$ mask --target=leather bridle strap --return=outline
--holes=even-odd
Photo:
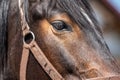
[[[24,1],[22,0],[18,0],[20,15],[21,23],[23,34],[23,49],[21,58],[20,67],[20,80],[26,80],[26,77],[27,67],[30,51],[31,51],[35,58],[44,70],[50,77],[52,80],[65,80],[54,67],[44,54],[41,49],[36,42],[35,39],[34,33],[31,31],[30,32],[30,28],[27,23],[24,15]]]
[[[52,80],[64,80],[64,79],[53,66],[48,60],[42,51],[37,44],[36,41],[32,41],[29,46],[29,44],[24,44],[23,49],[21,62],[20,67],[20,80],[26,80],[26,72],[28,59],[29,53],[29,51],[30,49],[33,54],[35,58],[42,67],[46,73],[50,76]]]

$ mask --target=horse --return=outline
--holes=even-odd
[[[95,16],[94,12],[92,9],[88,0],[24,0],[22,5],[24,5],[24,13],[25,19],[30,29],[34,34],[35,36],[35,40],[39,47],[42,51],[48,60],[57,71],[64,79],[65,80],[86,80],[90,79],[90,80],[94,79],[103,80],[110,79],[110,77],[118,76],[120,75],[120,68],[115,59],[111,54],[110,50],[109,49],[104,40],[102,31],[99,24],[96,19]],[[21,19],[18,1],[12,0],[1,0],[0,3],[0,80],[19,80],[20,76],[20,67],[22,55],[23,47],[24,43],[23,42],[23,31],[21,25]],[[29,59],[27,63],[26,74],[26,80],[52,80],[52,79],[46,72],[36,59],[34,57],[33,52],[29,50]],[[119,80],[120,78],[120,77],[116,78],[112,79],[114,80]],[[58,80],[60,79],[55,79]]]

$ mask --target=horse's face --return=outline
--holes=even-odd
[[[44,9],[48,5],[49,1],[43,1],[39,4],[37,4],[33,9],[32,7],[32,11],[38,11],[33,13],[32,15],[35,21],[32,22],[34,22],[31,28],[35,34],[37,43],[38,43],[40,47],[43,51],[44,53],[54,66],[64,77],[68,77],[65,75],[70,74],[72,74],[79,77],[89,78],[101,76],[105,75],[109,75],[106,73],[110,71],[108,67],[104,67],[106,66],[99,57],[101,56],[97,54],[98,52],[93,48],[89,45],[85,37],[83,30],[80,28],[81,26],[77,24],[69,14],[65,11],[55,5],[54,6],[53,8],[47,8],[48,9],[48,13],[46,13]],[[43,7],[44,5],[44,8]],[[42,17],[43,16],[45,17]],[[35,20],[36,19],[38,20]]]
[[[88,57],[95,52],[94,51],[94,50],[90,48],[87,44],[83,35],[83,33],[79,26],[72,20],[68,14],[64,12],[65,13],[57,13],[52,16],[48,19],[45,18],[41,20],[37,21],[37,25],[34,26],[35,28],[36,37],[37,41],[45,54],[55,67],[60,73],[65,76],[67,72],[68,73],[76,75],[82,74],[86,73],[83,71],[91,70],[91,74],[93,74],[92,76],[94,77],[98,75],[96,70],[95,69],[90,67],[90,61],[91,57]],[[85,74],[88,76],[90,75]],[[92,67],[92,64],[91,65]]]
[[[78,25],[73,21],[70,18],[66,13],[58,13],[54,15],[48,20],[49,19],[45,19],[38,21],[38,25],[35,27],[38,27],[37,32],[38,38],[38,42],[41,42],[40,47],[42,44],[42,47],[41,47],[43,51],[52,63],[60,72],[60,73],[64,73],[65,71],[69,73],[73,73],[78,70],[78,66],[81,71],[81,73],[88,68],[88,64],[90,63],[86,63],[84,59],[86,59],[88,52],[86,54],[86,50],[89,50],[91,54],[92,52],[91,48],[90,50],[84,39],[83,33],[82,32]],[[80,65],[81,64],[83,65]]]

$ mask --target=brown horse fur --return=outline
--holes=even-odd
[[[77,80],[92,79],[102,77],[108,77],[118,75],[120,74],[120,68],[111,54],[104,41],[101,30],[94,16],[94,14],[90,6],[88,1],[84,0],[36,0],[35,2],[31,1],[28,1],[29,5],[25,2],[26,7],[25,10],[26,10],[25,15],[28,22],[31,30],[34,32],[36,39],[37,42],[44,53],[51,63],[66,80]],[[7,67],[4,73],[4,77],[3,80],[19,80],[19,72],[22,49],[23,42],[22,44],[22,34],[20,20],[19,16],[18,5],[17,1],[11,0],[9,8],[8,18],[8,43],[7,56],[8,54],[7,63]],[[30,55],[27,70],[27,80],[51,80],[49,76],[47,75],[38,63],[34,58],[33,55]],[[59,25],[63,25],[64,24],[59,24],[59,22],[63,22],[68,26],[63,27],[63,29],[58,30],[54,27],[59,27]]]

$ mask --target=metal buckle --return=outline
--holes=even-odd
[[[25,47],[29,48],[33,46],[33,42],[35,41],[35,36],[33,32],[31,31],[25,31],[25,33],[23,37],[23,42],[25,46]]]

